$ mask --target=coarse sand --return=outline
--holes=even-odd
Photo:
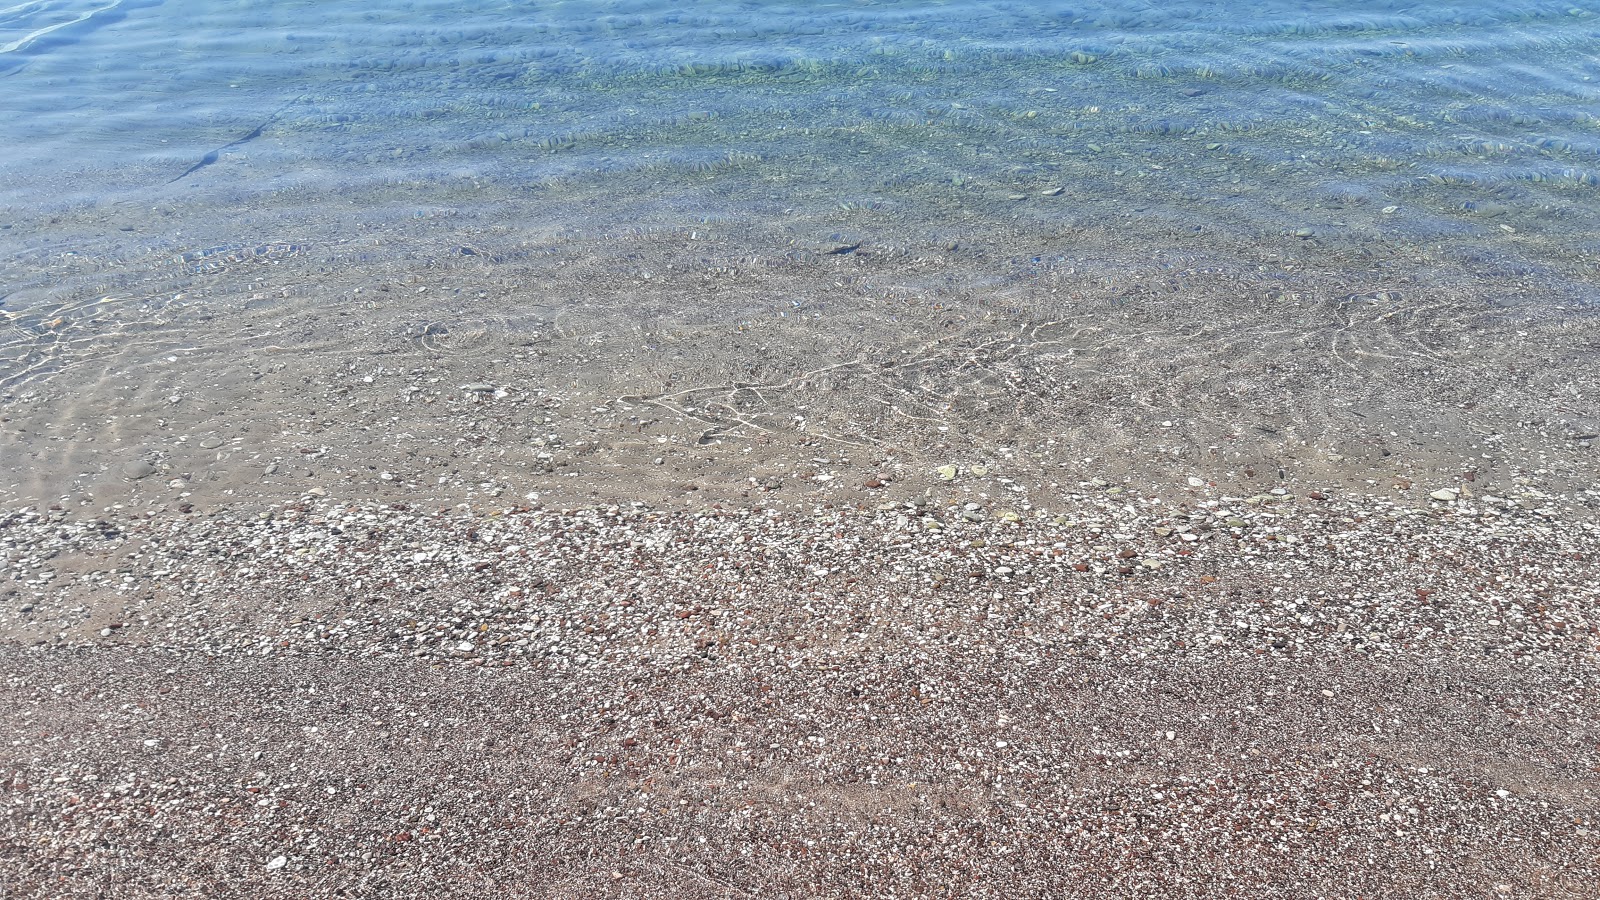
[[[0,519],[7,627],[0,877],[8,897],[1217,897],[1591,897],[1600,877],[1600,751],[1595,570],[1600,531],[1554,496],[1471,496],[1407,503],[1357,496],[1229,496],[1201,487],[1181,499],[1081,493],[1054,513],[1024,517],[976,504],[820,512],[482,509],[431,510],[310,498],[251,515],[118,514],[91,520],[21,509]]]

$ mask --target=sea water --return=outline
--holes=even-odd
[[[152,410],[168,399],[167,358],[221,373],[271,351],[324,360],[394,344],[424,353],[490,330],[507,346],[556,338],[617,344],[605,368],[697,329],[701,339],[849,305],[848,295],[895,296],[909,318],[894,335],[859,334],[893,318],[880,310],[815,324],[816,347],[790,335],[796,373],[809,352],[849,365],[839,337],[916,344],[923,319],[947,309],[968,322],[995,297],[1009,297],[1017,329],[1057,320],[1069,276],[1105,303],[1182,273],[1232,278],[1242,299],[1296,297],[1295,278],[1311,279],[1327,303],[1400,304],[1418,297],[1417,285],[1456,283],[1483,303],[1587,302],[1593,293],[1600,215],[1600,5],[1592,2],[969,2],[954,0],[810,3],[632,0],[245,3],[210,0],[8,0],[0,15],[0,381],[13,411],[74,404],[78,437],[137,393]],[[753,373],[781,339],[743,349]],[[668,386],[681,378],[666,363],[648,375]],[[695,288],[731,277],[739,291]],[[1339,357],[1338,337],[1315,345]]]

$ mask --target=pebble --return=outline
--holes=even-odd
[[[968,508],[905,502],[880,514],[636,509],[434,511],[358,502],[333,485],[327,501],[185,519],[106,511],[103,521],[63,521],[36,509],[2,513],[8,583],[52,618],[79,595],[141,608],[110,636],[86,629],[10,659],[12,734],[57,733],[11,775],[12,802],[43,813],[19,826],[70,875],[83,852],[101,869],[135,858],[151,873],[194,848],[189,834],[132,827],[153,806],[177,822],[238,814],[238,842],[211,842],[233,871],[263,871],[259,852],[296,838],[295,895],[318,896],[356,871],[494,871],[538,863],[591,874],[590,846],[621,859],[642,840],[708,866],[734,865],[771,835],[822,854],[855,854],[879,882],[800,886],[809,894],[862,895],[909,871],[907,850],[987,860],[985,877],[1022,878],[985,855],[1003,844],[1033,867],[1108,848],[1084,864],[1116,866],[1176,897],[1194,886],[1162,874],[1217,866],[1257,886],[1296,866],[1296,897],[1329,891],[1394,896],[1395,884],[1359,865],[1347,876],[1328,853],[1398,862],[1408,877],[1475,884],[1479,855],[1421,854],[1476,834],[1489,853],[1509,835],[1537,835],[1496,858],[1497,871],[1577,865],[1592,880],[1595,842],[1572,825],[1588,812],[1545,783],[1596,734],[1582,676],[1592,653],[1596,527],[1483,498],[1495,520],[1382,496],[1248,507],[1240,497],[1190,497],[1182,504],[1083,488],[1049,520],[964,522]],[[867,814],[827,792],[842,783],[921,791],[927,782],[983,805],[978,831],[965,809]],[[540,843],[482,839],[482,823],[527,813],[572,823]],[[1525,748],[1517,795],[1489,801],[1494,767],[1514,746]],[[751,801],[774,813],[756,832],[705,826],[737,815]],[[472,786],[491,761],[499,782],[541,785],[518,798]],[[166,673],[160,705],[139,709],[145,686],[121,672]],[[153,772],[120,794],[107,781],[116,765]],[[371,799],[394,813],[371,827],[348,812]],[[181,585],[183,604],[143,606],[141,596]],[[185,753],[227,729],[227,757]],[[1367,827],[1403,795],[1407,815],[1390,828]],[[1398,586],[1435,588],[1448,602],[1422,605]],[[764,791],[774,770],[794,779],[788,793]],[[59,727],[91,714],[102,731]],[[110,649],[122,641],[150,644],[149,654]],[[1163,848],[1153,859],[1121,852],[1137,845]],[[119,571],[95,572],[119,545]],[[857,832],[832,844],[846,815]],[[1395,762],[1425,758],[1432,774]]]
[[[138,480],[156,474],[159,469],[147,460],[137,460],[124,466],[122,470],[124,476],[131,480]]]
[[[1433,491],[1430,495],[1432,499],[1444,502],[1452,502],[1458,499],[1459,493],[1456,489],[1445,488]]]
[[[222,438],[215,436],[208,436],[201,441],[199,445],[201,448],[209,450],[219,448],[225,443]]]
[[[953,481],[959,473],[959,469],[954,465],[944,465],[937,468],[937,473],[942,480],[947,481]]]

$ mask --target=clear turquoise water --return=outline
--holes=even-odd
[[[0,8],[0,301],[13,317],[126,294],[151,299],[186,288],[185,278],[226,274],[229,260],[312,254],[323,272],[392,271],[464,254],[490,260],[575,253],[648,272],[654,258],[629,242],[666,234],[699,241],[705,265],[867,245],[909,255],[923,248],[982,248],[967,264],[974,284],[1066,261],[1072,236],[1090,232],[1105,264],[1132,268],[1173,249],[1246,271],[1275,254],[1316,249],[1326,268],[1469,267],[1479,278],[1538,279],[1552,290],[1589,293],[1600,231],[1600,5],[1586,0],[1526,3],[1263,2],[1255,3],[852,2],[790,5],[761,2],[214,2],[210,0],[38,0]]]

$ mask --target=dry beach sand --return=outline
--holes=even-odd
[[[441,511],[303,503],[246,518],[159,516],[72,523],[31,513],[3,520],[12,589],[37,619],[78,625],[7,648],[7,882],[20,896],[753,896],[981,896],[1584,897],[1600,875],[1594,668],[1597,527],[1562,520],[1559,501],[1480,499],[1410,505],[1273,496],[1245,503],[1199,488],[1184,502],[1082,496],[1067,517],[1007,521],[961,507],[829,513]]]

